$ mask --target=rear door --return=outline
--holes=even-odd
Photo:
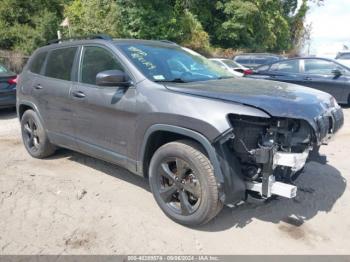
[[[304,85],[309,87],[317,89],[328,93],[335,97],[337,101],[343,103],[347,103],[349,93],[350,85],[350,79],[348,70],[335,63],[331,61],[320,59],[304,59],[304,76],[305,74]],[[332,71],[338,69],[343,73],[337,76]]]
[[[36,99],[36,103],[43,119],[46,128],[53,143],[64,145],[69,144],[70,147],[73,147],[74,135],[74,130],[72,124],[72,102],[69,96],[72,85],[72,80],[74,77],[73,66],[77,57],[78,46],[73,46],[56,49],[49,51],[42,73],[37,75],[32,88],[32,96]]]
[[[84,152],[103,159],[123,165],[127,164],[127,147],[130,137],[134,137],[135,128],[135,95],[136,89],[132,86],[127,88],[119,86],[111,87],[96,86],[96,75],[102,71],[111,70],[118,70],[125,71],[118,58],[107,47],[96,45],[83,46],[81,54],[79,76],[79,80],[70,93],[71,100],[74,104],[74,126],[77,134],[79,149]]]

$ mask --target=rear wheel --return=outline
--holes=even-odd
[[[181,141],[177,142],[172,142],[164,145],[157,150],[152,158],[150,165],[149,174],[150,187],[157,203],[166,215],[178,223],[191,226],[205,224],[220,212],[222,206],[218,196],[218,188],[212,166],[209,160],[200,150],[193,146],[193,142],[187,141]]]
[[[26,149],[31,156],[37,158],[45,158],[51,155],[56,151],[56,147],[49,142],[46,132],[39,118],[36,113],[32,110],[27,110],[23,115],[21,120],[21,124],[22,138]]]

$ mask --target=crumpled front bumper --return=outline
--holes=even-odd
[[[341,107],[337,107],[331,108],[326,111],[321,115],[317,117],[314,119],[316,124],[317,129],[316,132],[317,143],[318,145],[327,144],[329,141],[339,129],[343,126],[344,122],[344,115]]]
[[[309,150],[305,150],[304,152],[300,153],[298,153],[276,152],[273,156],[273,168],[277,167],[278,166],[283,166],[290,167],[293,172],[297,172],[303,168],[309,155]]]

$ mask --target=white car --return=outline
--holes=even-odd
[[[337,55],[335,59],[340,63],[344,65],[349,68],[350,68],[350,51],[340,51]]]
[[[253,72],[250,69],[243,66],[232,60],[229,59],[213,58],[208,59],[210,60],[221,67],[228,71],[229,71],[236,76],[242,77],[243,76],[246,74],[250,74]]]

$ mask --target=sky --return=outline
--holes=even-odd
[[[312,5],[312,6],[308,13],[306,21],[308,24],[311,23],[312,29],[311,34],[310,55],[324,56],[334,58],[338,51],[343,50],[343,45],[347,45],[350,50],[350,0],[325,0],[323,6]],[[307,55],[308,47],[307,45],[304,50]]]

